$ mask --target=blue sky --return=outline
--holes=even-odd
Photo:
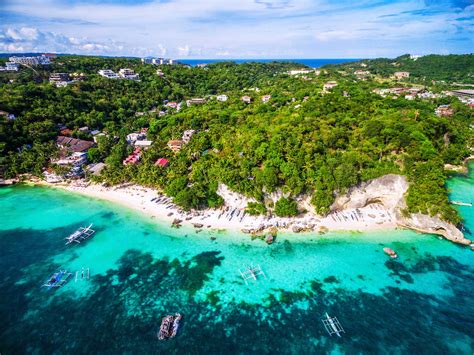
[[[0,0],[0,52],[51,52],[110,55],[159,56],[178,58],[336,58],[393,57],[404,53],[421,54],[473,53],[474,44],[474,0],[337,0],[75,0]]]

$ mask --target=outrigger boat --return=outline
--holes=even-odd
[[[181,314],[177,313],[175,315],[171,315],[165,316],[162,320],[162,322],[159,330],[157,334],[158,339],[161,340],[169,339],[175,337],[178,331],[179,326],[179,322],[182,318]]]
[[[341,337],[340,333],[345,333],[345,332],[341,325],[336,317],[332,317],[332,318],[326,313],[324,319],[323,317],[322,321],[326,330],[329,334],[331,336],[333,335],[331,334],[335,334],[339,337]]]
[[[49,289],[54,288],[58,288],[62,286],[68,281],[69,277],[71,277],[72,273],[70,273],[65,270],[60,270],[59,272],[55,273],[50,277],[46,283],[41,286],[43,286],[48,288]]]
[[[85,240],[92,236],[95,232],[95,231],[91,229],[92,225],[91,223],[88,227],[81,227],[72,234],[65,238],[67,240],[66,245],[73,243],[73,242],[80,243]]]

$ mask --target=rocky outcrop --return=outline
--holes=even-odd
[[[331,211],[338,211],[346,209],[362,208],[372,204],[380,204],[395,216],[397,225],[424,233],[440,235],[453,242],[465,245],[473,243],[464,237],[463,233],[453,225],[444,221],[439,218],[417,213],[405,218],[402,212],[406,207],[404,196],[409,186],[408,182],[405,176],[390,174],[363,183],[358,186],[352,188],[345,194],[339,195],[331,207]]]
[[[443,221],[439,218],[416,213],[411,215],[410,217],[404,217],[399,214],[397,216],[398,224],[403,227],[408,228],[424,233],[440,235],[449,240],[456,243],[466,245],[470,245],[472,241],[464,237],[463,233],[453,225]]]
[[[387,209],[393,211],[404,200],[404,196],[409,186],[408,182],[405,176],[393,174],[389,174],[379,178],[368,181],[351,188],[346,194],[338,195],[335,201],[331,207],[331,211],[337,211],[347,209],[363,208],[371,204],[381,204]]]

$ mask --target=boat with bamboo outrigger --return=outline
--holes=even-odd
[[[68,280],[72,275],[72,273],[70,273],[66,270],[60,270],[60,271],[53,274],[46,282],[46,283],[41,286],[46,287],[49,289],[58,288],[63,286]]]
[[[341,325],[336,317],[330,317],[327,312],[322,319],[322,321],[324,326],[329,335],[332,336],[332,334],[336,334],[339,337],[341,337],[341,333],[345,333],[345,332]]]
[[[182,317],[181,314],[177,313],[175,315],[171,315],[165,316],[162,320],[160,328],[157,334],[158,339],[161,340],[169,339],[175,337],[178,331],[179,325],[179,323]]]
[[[66,245],[70,244],[74,242],[76,243],[80,243],[85,240],[92,236],[95,232],[95,230],[91,229],[91,228],[93,224],[91,224],[87,227],[81,227],[73,233],[67,237],[65,238],[66,242]]]

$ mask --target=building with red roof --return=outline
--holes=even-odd
[[[166,167],[169,165],[169,160],[165,158],[161,158],[159,159],[155,162],[155,166]]]

